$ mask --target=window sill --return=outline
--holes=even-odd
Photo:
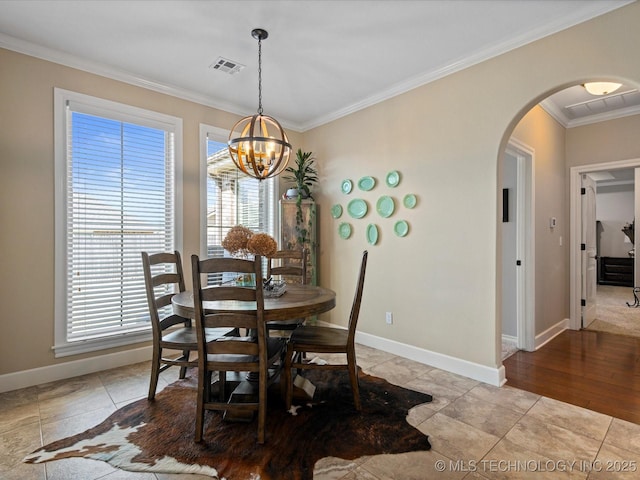
[[[94,339],[81,340],[59,344],[52,347],[56,358],[69,356],[96,351],[138,343],[147,342],[152,341],[152,334],[150,328],[143,331],[132,332],[124,334],[120,334],[109,337],[105,337]]]

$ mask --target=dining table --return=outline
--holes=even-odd
[[[334,308],[336,304],[336,293],[332,290],[318,286],[297,284],[287,284],[285,291],[282,295],[275,297],[264,297],[264,321],[288,321],[296,322],[301,318],[306,318],[326,312]],[[256,301],[217,300],[203,302],[205,313],[256,313]],[[195,318],[193,291],[187,290],[173,296],[172,305],[174,313],[186,318]],[[257,376],[252,372],[235,388],[231,395],[237,402],[240,397],[254,397]],[[233,418],[225,415],[225,419],[235,421],[246,421],[247,417],[239,415]]]
[[[284,292],[280,297],[264,297],[264,318],[265,322],[274,321],[283,321],[309,317],[330,311],[336,304],[336,293],[332,290],[319,286],[295,284],[287,284]],[[248,301],[228,300],[219,300],[217,301],[205,301],[203,305],[206,313],[256,313],[256,303]],[[193,291],[187,290],[173,296],[172,303],[174,313],[186,318],[195,318]]]

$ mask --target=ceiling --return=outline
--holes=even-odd
[[[453,1],[381,0],[303,1],[281,0],[262,1],[212,0],[208,1],[104,0],[0,0],[0,46],[242,115],[253,114],[257,109],[257,42],[250,33],[253,28],[262,27],[270,33],[262,46],[264,112],[278,119],[285,128],[302,131],[327,122],[630,3],[630,0],[459,0]],[[635,92],[604,105],[575,106],[589,99],[580,86],[551,96],[543,106],[567,126],[622,109],[626,113],[640,104],[640,94]],[[221,57],[246,66],[236,74],[229,74],[210,68]]]

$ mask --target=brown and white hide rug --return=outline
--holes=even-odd
[[[82,433],[50,443],[25,458],[26,463],[38,463],[73,457],[81,457],[104,461],[120,469],[139,472],[170,473],[195,473],[228,480],[312,480],[315,462],[329,456],[350,460],[367,455],[388,454],[427,450],[431,448],[428,437],[407,423],[406,417],[410,408],[433,400],[430,395],[395,386],[380,378],[360,373],[361,413],[355,410],[347,372],[313,370],[304,374],[316,387],[313,401],[286,411],[277,389],[269,392],[265,445],[257,445],[257,419],[247,423],[223,421],[220,412],[205,412],[205,439],[201,444],[194,443],[194,428],[196,401],[195,382],[193,378],[177,381],[157,394],[155,401],[139,400],[120,409],[100,424]]]

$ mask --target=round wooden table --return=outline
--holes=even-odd
[[[281,321],[308,317],[326,312],[334,308],[336,304],[336,293],[332,290],[317,286],[288,284],[285,293],[280,297],[264,299],[264,321]],[[255,302],[237,301],[213,301],[204,303],[205,311],[221,313],[228,312],[238,312],[255,313]],[[193,291],[185,291],[174,296],[172,300],[173,309],[176,314],[186,318],[195,318]]]

